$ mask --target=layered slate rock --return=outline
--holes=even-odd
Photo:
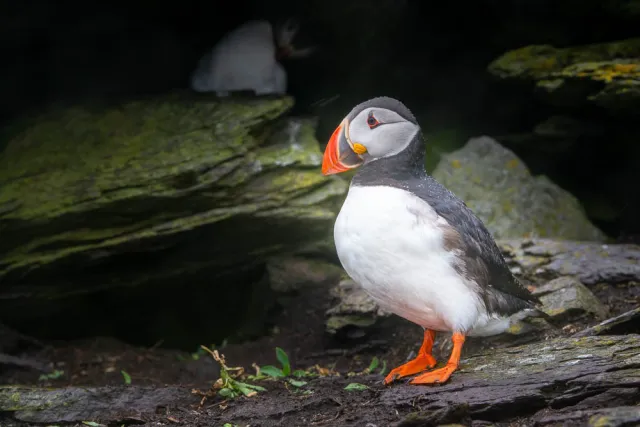
[[[632,244],[602,244],[590,242],[564,241],[549,239],[511,239],[498,242],[508,262],[512,264],[515,272],[541,284],[545,279],[554,279],[561,276],[568,276],[578,278],[584,285],[593,286],[602,283],[615,284],[633,282],[640,282],[640,246]]]
[[[469,424],[473,420],[501,422],[525,418],[540,425],[560,425],[564,422],[592,421],[594,425],[630,425],[640,419],[637,407],[640,383],[640,335],[564,338],[504,349],[495,349],[482,354],[463,358],[459,369],[446,384],[438,386],[416,386],[399,382],[389,387],[382,385],[382,375],[328,376],[310,380],[297,391],[272,382],[261,382],[268,389],[255,396],[199,406],[200,396],[190,396],[188,389],[176,387],[143,387],[135,386],[51,389],[41,389],[15,386],[0,388],[0,411],[11,415],[11,419],[31,423],[51,423],[89,421],[102,424],[141,423],[159,420],[175,423],[187,418],[194,424],[222,424],[307,425],[311,417],[316,422],[324,421],[330,425],[348,425],[357,420],[359,425],[369,423],[400,426],[435,425],[458,422]],[[349,383],[361,384],[355,391],[344,390]],[[598,421],[611,420],[614,424],[603,424]]]
[[[464,147],[444,156],[433,173],[434,178],[462,199],[482,220],[496,239],[531,237],[548,237],[572,240],[603,241],[607,237],[588,220],[584,211],[577,199],[544,176],[533,176],[522,160],[511,151],[492,138],[485,136],[470,139]]]
[[[61,299],[121,288],[135,288],[152,298],[191,284],[220,292],[211,301],[225,305],[225,292],[239,301],[252,299],[250,289],[238,290],[259,277],[251,269],[264,263],[269,256],[290,251],[330,236],[332,224],[348,184],[342,180],[323,177],[319,171],[321,159],[313,120],[285,117],[293,102],[293,98],[232,98],[226,101],[178,93],[104,108],[73,107],[34,118],[15,131],[5,151],[0,156],[0,313],[15,319],[47,315],[64,308]],[[83,303],[73,307],[81,311]]]

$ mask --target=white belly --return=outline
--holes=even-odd
[[[404,190],[383,186],[360,187],[352,186],[335,223],[334,236],[338,256],[345,270],[355,282],[362,286],[381,307],[426,328],[441,331],[471,332],[475,328],[481,329],[498,320],[488,319],[483,303],[474,290],[477,285],[464,279],[452,268],[456,260],[455,254],[444,250],[442,226],[448,224],[426,202]]]

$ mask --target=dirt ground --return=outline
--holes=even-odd
[[[206,397],[193,391],[207,392],[219,375],[218,364],[205,351],[186,352],[163,348],[161,342],[150,348],[138,348],[110,338],[99,337],[76,342],[52,342],[41,348],[30,346],[19,357],[48,363],[59,373],[44,379],[37,370],[0,365],[0,384],[34,385],[52,387],[123,386],[128,375],[131,386],[159,386],[176,385],[184,389],[185,400],[176,406],[159,409],[156,413],[136,419],[130,417],[109,425],[148,425],[223,426],[226,415],[241,407],[246,399],[252,401],[246,416],[234,417],[246,426],[299,425],[357,426],[416,425],[438,425],[461,417],[452,415],[456,408],[442,408],[441,412],[435,412],[432,420],[423,420],[414,424],[399,421],[417,409],[409,406],[390,412],[387,407],[376,405],[374,397],[383,391],[381,368],[386,365],[387,371],[413,356],[423,338],[420,328],[395,316],[386,319],[360,339],[339,340],[324,333],[324,311],[329,303],[310,293],[292,304],[279,315],[276,331],[256,341],[222,346],[217,349],[224,355],[229,366],[243,366],[248,373],[254,373],[252,365],[277,365],[275,347],[282,347],[288,355],[293,369],[309,369],[330,374],[324,377],[308,379],[305,387],[295,387],[285,381],[248,381],[268,389],[252,397],[243,397],[230,401],[217,397]],[[596,289],[597,296],[610,304],[612,316],[638,305],[638,295],[630,294],[628,285]],[[517,340],[505,342],[470,338],[465,347],[466,354],[489,348],[515,344]],[[599,322],[590,318],[580,318],[554,331],[555,335],[569,335]],[[515,415],[502,420],[492,420],[497,425],[529,425]],[[443,335],[436,343],[435,354],[440,361],[447,358],[449,353],[439,354],[448,337]],[[261,409],[261,405],[275,405],[283,407],[278,416],[269,415],[266,419],[262,414],[274,412]],[[9,427],[27,425],[19,423],[0,413],[0,425]],[[369,388],[358,391],[345,390],[346,385],[353,382],[364,384]],[[380,362],[373,375],[365,371],[375,356]],[[490,420],[468,420],[467,425],[488,425]],[[426,394],[436,391],[424,389]]]

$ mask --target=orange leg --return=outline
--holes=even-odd
[[[435,337],[435,331],[427,329],[425,329],[423,342],[418,354],[414,359],[390,371],[384,381],[385,384],[389,384],[398,378],[418,373],[436,365],[436,361],[432,354],[432,349]]]
[[[451,375],[458,367],[462,349],[465,339],[465,335],[461,333],[457,332],[452,335],[453,347],[452,352],[448,362],[444,367],[423,374],[413,379],[410,383],[413,384],[425,384],[444,383],[449,379]]]

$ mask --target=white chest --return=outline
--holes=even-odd
[[[436,330],[469,330],[483,314],[483,309],[474,290],[474,283],[467,282],[452,268],[456,260],[455,254],[444,249],[442,227],[448,225],[427,203],[410,193],[400,189],[383,186],[352,186],[335,223],[334,235],[337,252],[343,267],[353,280],[359,284],[384,308],[424,327]]]

